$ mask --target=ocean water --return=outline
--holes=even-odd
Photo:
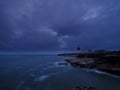
[[[64,57],[60,57],[56,55],[0,55],[0,90],[71,90],[72,87],[77,86],[94,86],[100,88],[101,88],[104,90],[120,90],[120,77],[106,73],[95,70],[96,69],[91,70],[78,68],[74,68],[69,65],[65,66],[61,66],[57,64],[60,62],[62,62],[64,61]]]

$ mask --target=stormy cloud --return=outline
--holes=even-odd
[[[42,51],[53,50],[70,50],[75,49],[77,45],[80,45],[81,49],[85,50],[90,49],[100,49],[115,50],[119,50],[120,48],[120,35],[119,37],[120,29],[120,1],[118,0],[64,0],[13,0],[1,0],[0,3],[0,51],[39,51],[44,50]]]

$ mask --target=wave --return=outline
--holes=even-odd
[[[42,81],[48,78],[50,75],[43,75],[37,78],[35,78],[34,82],[35,80],[35,82],[40,81]]]
[[[67,68],[64,68],[65,70],[69,69],[70,65],[67,65],[67,67],[65,65],[60,65],[58,64],[62,62],[53,62],[55,63],[50,63],[44,66],[44,67],[41,71],[42,74],[43,72],[48,70],[57,68],[61,68],[65,67]]]
[[[86,70],[89,72],[94,72],[98,74],[105,75],[117,78],[120,78],[120,76],[112,74],[106,72],[100,71],[96,69],[87,70],[89,69]]]
[[[51,76],[57,74],[55,73],[50,73],[52,74],[44,75],[43,75],[34,79],[35,82],[43,81],[50,77]]]

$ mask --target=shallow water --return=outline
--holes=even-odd
[[[94,69],[95,70],[82,69],[78,68],[74,68],[68,65],[69,66],[59,66],[58,63],[64,61],[64,59],[63,57],[59,57],[55,55],[1,55],[0,58],[0,90],[70,90],[70,88],[78,85],[81,86],[95,86],[104,90],[120,90],[120,77],[115,75],[107,74],[109,73],[100,72]]]

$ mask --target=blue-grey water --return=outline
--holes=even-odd
[[[120,90],[120,77],[118,76],[113,75],[101,72],[94,70],[82,69],[78,68],[74,68],[68,65],[69,66],[59,66],[58,63],[64,61],[64,59],[65,58],[54,55],[0,55],[0,90],[71,90],[72,87],[77,86],[94,86],[100,88],[101,88],[104,90]]]

